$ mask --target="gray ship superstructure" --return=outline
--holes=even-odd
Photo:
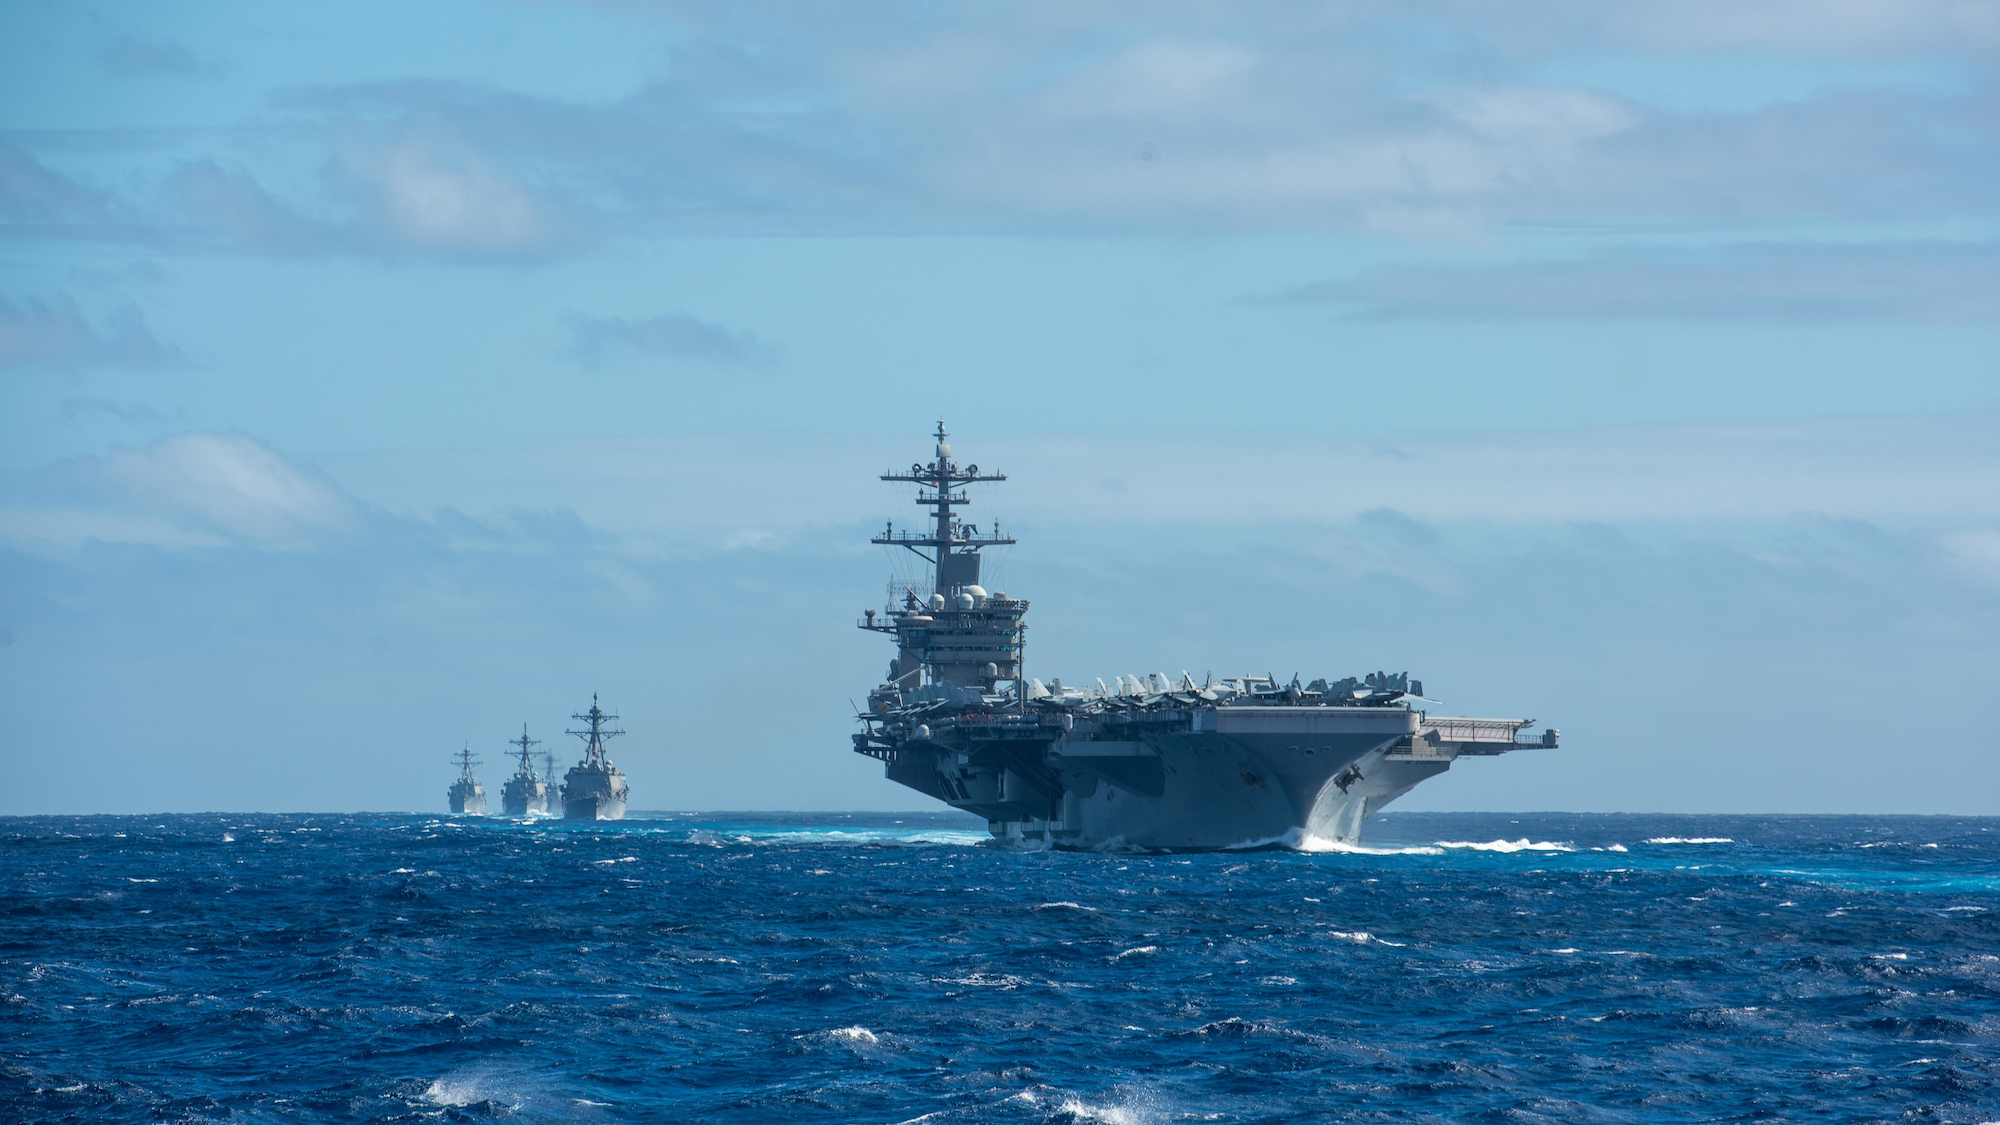
[[[518,748],[519,765],[515,774],[503,787],[503,814],[509,816],[548,815],[551,811],[551,788],[535,771],[531,762],[530,748],[540,742],[529,738],[524,722],[522,736],[509,744]]]
[[[859,627],[893,637],[897,649],[885,682],[871,693],[853,748],[884,763],[887,778],[984,818],[994,837],[1074,848],[1116,847],[1179,850],[1357,841],[1364,819],[1463,756],[1492,756],[1516,749],[1557,746],[1557,730],[1524,736],[1533,720],[1437,717],[1424,710],[1423,685],[1402,673],[1281,683],[1273,676],[1117,676],[1081,687],[1026,678],[1022,661],[1028,603],[980,586],[981,549],[1015,541],[958,520],[952,510],[969,502],[963,486],[1006,479],[954,461],[940,422],[934,461],[880,477],[917,486],[931,526],[917,533],[887,528],[871,542],[914,551],[934,567],[931,589],[909,583],[883,611],[867,610]]]
[[[607,723],[616,721],[618,716],[601,711],[594,693],[592,707],[585,713],[571,715],[572,719],[588,724],[585,729],[565,732],[583,739],[587,745],[583,759],[567,772],[561,791],[564,819],[616,820],[624,817],[629,789],[624,776],[606,756],[604,745],[606,741],[625,732],[607,727]]]
[[[448,792],[449,810],[455,814],[482,816],[486,814],[486,793],[473,775],[472,767],[476,762],[467,743],[455,760],[461,765],[461,775]]]

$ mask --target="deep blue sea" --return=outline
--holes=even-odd
[[[790,1122],[1391,1122],[1994,1121],[2000,1118],[2000,818],[1392,814],[1371,821],[1368,850],[1324,853],[1084,854],[1007,849],[955,814],[645,815],[604,826],[383,814],[11,818],[0,820],[0,1121],[535,1121]]]

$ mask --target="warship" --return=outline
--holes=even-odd
[[[449,809],[454,814],[482,816],[486,814],[486,799],[484,790],[474,777],[472,767],[476,762],[467,743],[455,760],[461,765],[461,776],[448,791]]]
[[[605,723],[617,721],[618,715],[603,712],[594,693],[592,707],[586,713],[574,714],[570,718],[588,724],[587,729],[565,731],[586,741],[586,747],[583,759],[567,772],[561,791],[564,819],[615,820],[624,818],[629,789],[624,776],[605,755],[604,742],[626,732],[606,728]]]
[[[516,773],[503,787],[503,814],[509,816],[546,815],[550,813],[551,786],[545,783],[532,767],[530,747],[540,742],[529,738],[525,722],[521,737],[508,743],[519,749],[519,765]]]
[[[1433,716],[1421,682],[1401,673],[1282,683],[1273,675],[1120,675],[1077,685],[1026,677],[1023,663],[1028,601],[980,586],[981,550],[1015,543],[992,522],[985,533],[953,513],[970,502],[964,486],[1005,481],[1006,476],[955,462],[943,422],[937,424],[935,460],[882,474],[882,481],[915,484],[928,526],[913,533],[890,524],[870,542],[915,553],[929,566],[930,581],[892,584],[889,605],[865,611],[858,627],[893,638],[896,650],[884,681],[870,693],[852,748],[882,763],[888,779],[976,815],[996,838],[1053,847],[1193,851],[1241,847],[1338,847],[1359,841],[1362,822],[1421,782],[1446,772],[1457,759],[1559,745],[1557,729],[1528,734],[1534,720]]]

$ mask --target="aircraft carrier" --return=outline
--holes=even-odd
[[[476,762],[467,744],[455,759],[461,766],[461,775],[448,792],[449,810],[455,814],[482,816],[486,814],[486,799],[484,790],[474,777],[471,766]]]
[[[525,722],[521,737],[508,743],[518,748],[519,765],[516,773],[503,787],[503,814],[509,816],[547,815],[551,812],[550,805],[553,787],[544,782],[532,766],[530,748],[540,742],[529,738]]]
[[[601,711],[595,693],[589,712],[571,715],[572,719],[588,724],[585,729],[565,732],[583,739],[586,744],[584,758],[567,772],[561,791],[564,819],[617,820],[624,817],[629,789],[625,777],[607,757],[604,746],[606,741],[625,732],[607,727],[607,722],[615,722],[619,716]]]
[[[932,567],[929,583],[905,582],[881,611],[866,610],[858,627],[893,638],[897,651],[884,682],[870,693],[853,749],[883,763],[887,778],[982,817],[996,838],[1058,847],[1199,850],[1261,846],[1338,846],[1359,841],[1363,821],[1421,782],[1444,772],[1459,758],[1558,745],[1558,730],[1527,734],[1534,720],[1441,717],[1424,710],[1423,685],[1402,673],[1282,683],[1270,675],[1122,676],[1069,685],[1024,675],[1027,602],[980,586],[981,550],[1016,541],[957,519],[954,509],[970,503],[963,486],[1007,479],[955,461],[941,421],[933,460],[881,475],[881,480],[918,485],[917,503],[932,509],[923,531],[897,531],[892,523],[870,542],[913,551]]]

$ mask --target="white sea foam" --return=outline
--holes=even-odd
[[[1110,959],[1114,961],[1121,960],[1130,956],[1146,955],[1158,952],[1159,947],[1154,945],[1148,945],[1125,950]]]
[[[1624,853],[1630,850],[1622,844],[1613,844],[1606,847],[1605,851]]]
[[[513,1095],[494,1088],[493,1075],[475,1072],[443,1076],[431,1082],[422,1095],[424,1101],[443,1107],[461,1107],[486,1102],[508,1104],[512,1110],[521,1108],[522,1101]]]
[[[1288,845],[1302,852],[1315,853],[1338,853],[1368,855],[1443,855],[1441,848],[1427,846],[1395,847],[1378,847],[1306,834],[1298,834],[1288,838]]]
[[[1089,912],[1097,912],[1096,908],[1087,907],[1072,901],[1044,902],[1031,909],[1038,911],[1057,909],[1065,909]]]
[[[982,973],[975,973],[967,976],[952,978],[931,978],[932,983],[995,988],[1006,991],[1031,983],[1022,978],[1008,974],[995,977]]]
[[[1703,845],[1708,844],[1727,844],[1736,842],[1731,838],[1721,837],[1669,837],[1648,838],[1644,843],[1658,845],[1683,844]]]
[[[1151,1107],[1138,1100],[1106,1103],[1092,1103],[1073,1093],[1042,1088],[1024,1090],[1005,1101],[1019,1101],[1037,1108],[1050,1108],[1057,1120],[1094,1123],[1098,1125],[1141,1125],[1158,1117]]]
[[[844,1042],[866,1045],[879,1044],[880,1038],[869,1029],[856,1025],[829,1030],[825,1034],[830,1038]]]
[[[1526,851],[1545,852],[1571,852],[1575,849],[1567,843],[1543,841],[1531,841],[1524,837],[1517,841],[1495,840],[1486,842],[1452,841],[1437,841],[1437,847],[1442,848],[1511,853]]]
[[[1351,941],[1360,944],[1374,943],[1392,947],[1403,947],[1408,943],[1399,943],[1385,940],[1365,931],[1345,931],[1329,930],[1324,932],[1325,936]]]

